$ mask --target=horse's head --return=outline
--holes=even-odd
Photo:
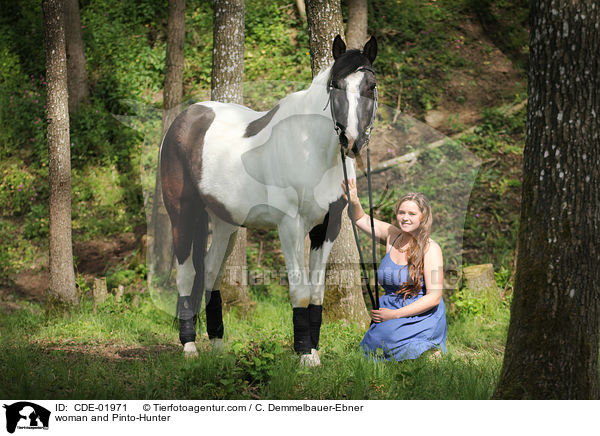
[[[355,49],[346,51],[346,45],[338,34],[333,43],[333,50],[334,63],[331,70],[328,82],[329,101],[334,125],[346,154],[350,157],[355,157],[368,142],[375,117],[377,106],[377,86],[372,64],[377,54],[377,42],[373,36],[365,45],[363,51]]]

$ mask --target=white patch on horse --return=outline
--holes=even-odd
[[[328,257],[334,244],[334,241],[325,240],[323,244],[318,250],[310,250],[309,265],[311,289],[310,300],[310,304],[317,305],[322,305],[324,297],[326,266]]]
[[[183,264],[177,263],[177,286],[178,292],[180,296],[191,296],[192,288],[195,276],[195,271],[193,263],[193,248],[190,248],[190,253],[188,257]]]
[[[364,76],[364,72],[354,72],[346,77],[345,81],[346,83],[346,96],[348,103],[348,117],[346,129],[346,133],[350,144],[359,137],[359,132],[358,119],[357,115],[360,98],[360,84],[362,81]]]

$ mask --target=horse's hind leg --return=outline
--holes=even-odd
[[[223,346],[223,341],[224,329],[222,315],[222,300],[219,288],[225,268],[226,261],[232,250],[235,244],[238,227],[211,215],[211,221],[213,224],[212,241],[207,254],[206,263],[206,309],[207,331],[209,338],[212,342],[214,351],[220,351]]]
[[[173,237],[175,253],[177,260],[177,285],[178,291],[177,314],[179,321],[179,336],[186,355],[196,355],[195,341],[196,337],[195,326],[196,317],[201,305],[204,272],[203,261],[203,255],[206,249],[206,240],[208,232],[208,216],[199,203],[191,199],[181,201],[176,220],[173,220]]]
[[[161,178],[164,202],[171,221],[173,236],[174,251],[176,259],[178,298],[176,311],[179,322],[179,337],[187,356],[196,354],[195,340],[196,336],[195,327],[195,319],[200,307],[204,278],[202,262],[197,261],[203,256],[206,249],[206,241],[208,234],[208,215],[191,179],[187,177],[182,164],[175,154],[172,147],[164,147],[161,159]]]

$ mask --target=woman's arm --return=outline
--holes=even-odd
[[[437,243],[431,240],[429,246],[425,254],[424,263],[424,278],[426,290],[426,295],[412,303],[399,309],[391,309],[383,308],[371,311],[371,316],[374,322],[381,322],[391,319],[414,316],[425,312],[438,305],[441,301],[443,289],[443,258],[441,249]]]
[[[351,208],[349,205],[348,213],[353,215],[349,217],[354,220],[358,228],[369,235],[371,235],[371,221],[369,216],[363,210],[358,197],[356,185],[356,181],[352,179],[348,181],[348,185],[350,192],[350,198]],[[386,243],[390,230],[395,227],[388,223],[375,219],[374,220],[375,237],[382,243]],[[346,191],[346,185],[344,181],[342,184],[344,198],[347,200],[348,198]]]

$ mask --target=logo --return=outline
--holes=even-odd
[[[6,426],[8,433],[14,433],[16,429],[48,429],[51,412],[43,407],[30,402],[18,402],[11,405],[2,405],[6,410],[6,417],[7,421]]]

